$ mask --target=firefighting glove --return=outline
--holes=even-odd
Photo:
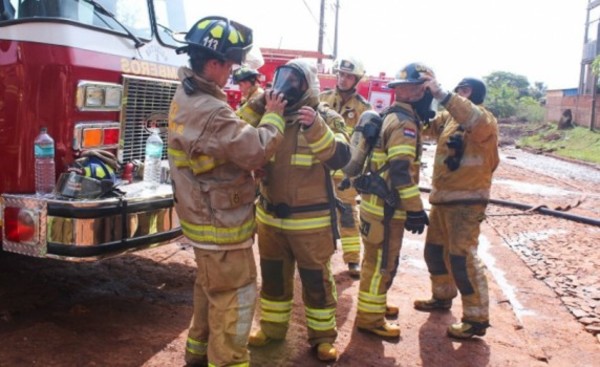
[[[444,161],[450,171],[454,171],[458,169],[463,155],[464,144],[463,140],[463,136],[460,132],[451,136],[446,143],[449,149],[454,150],[454,155],[447,157]]]
[[[429,220],[427,215],[425,211],[421,210],[422,211],[407,211],[407,217],[404,225],[405,229],[409,231],[414,234],[416,233],[420,234],[423,233],[425,225],[429,225]]]

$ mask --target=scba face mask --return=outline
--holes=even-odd
[[[273,84],[273,91],[276,93],[281,93],[283,94],[288,106],[292,106],[298,102],[306,92],[308,87],[305,77],[302,72],[295,68],[290,66],[281,66],[276,72]]]

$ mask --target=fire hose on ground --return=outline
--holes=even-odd
[[[575,221],[581,223],[595,226],[600,227],[600,219],[593,218],[575,215],[561,211],[550,209],[546,207],[542,206],[534,206],[527,204],[516,202],[497,199],[490,199],[489,203],[497,205],[513,207],[522,210],[526,211],[537,212],[541,214],[548,215],[564,219]],[[420,191],[423,192],[430,193],[432,188],[424,187],[419,187]]]

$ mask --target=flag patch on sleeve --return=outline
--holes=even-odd
[[[405,128],[403,133],[405,137],[416,138],[416,130],[408,128]]]

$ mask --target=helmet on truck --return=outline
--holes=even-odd
[[[204,52],[222,61],[232,61],[237,64],[242,64],[247,54],[253,46],[253,34],[251,29],[239,23],[230,20],[224,17],[214,16],[210,16],[201,19],[195,23],[187,33],[185,39],[186,46],[181,47],[176,50],[177,53],[186,53],[191,54],[197,51]]]

